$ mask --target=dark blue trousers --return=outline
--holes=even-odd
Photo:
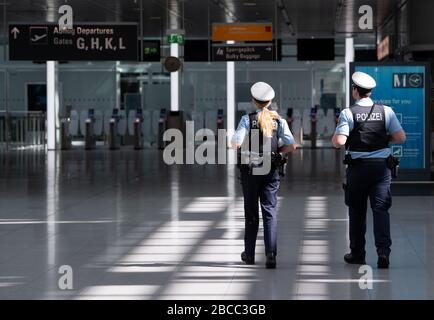
[[[245,248],[245,252],[250,256],[254,256],[257,236],[259,225],[259,213],[258,200],[260,200],[263,221],[264,233],[265,253],[277,253],[277,195],[280,184],[280,178],[278,170],[271,170],[269,174],[265,175],[250,175],[247,169],[241,169],[241,179],[244,197],[245,221],[245,234],[244,238]]]
[[[367,203],[368,197],[373,214],[373,222],[375,242],[378,254],[389,256],[392,243],[390,233],[390,216],[388,211],[392,204],[392,200],[390,188],[391,182],[391,172],[384,161],[377,162],[367,162],[349,165],[346,172],[347,180],[347,185],[345,195],[345,202],[349,208],[349,225],[350,247],[352,253],[358,255],[365,255],[365,243],[366,223]]]

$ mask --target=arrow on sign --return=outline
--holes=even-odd
[[[16,38],[17,40],[17,37],[20,32],[18,28],[16,27],[15,27],[11,30],[11,34],[13,34],[15,40]]]

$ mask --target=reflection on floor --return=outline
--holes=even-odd
[[[0,299],[318,299],[434,299],[434,293],[434,237],[433,196],[395,196],[392,212],[393,249],[390,270],[377,270],[371,224],[367,236],[368,264],[373,266],[372,290],[362,290],[359,286],[359,268],[342,263],[343,254],[347,252],[347,210],[343,203],[341,187],[343,171],[340,152],[321,148],[316,151],[301,150],[291,156],[279,197],[278,268],[270,271],[264,268],[263,237],[259,235],[255,267],[243,265],[239,258],[243,245],[243,206],[237,171],[233,166],[213,165],[167,166],[162,163],[160,152],[147,150],[139,152],[127,151],[111,152],[99,150],[90,152],[74,151],[45,154],[31,151],[2,154],[0,158]],[[65,265],[71,266],[73,273],[73,290],[60,290],[59,285],[65,278],[58,268]]]

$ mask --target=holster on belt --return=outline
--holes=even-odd
[[[281,176],[284,176],[286,163],[287,161],[285,157],[281,154],[277,152],[272,152],[271,155],[271,167],[273,170],[278,169]],[[242,170],[247,170],[249,174],[252,174],[253,168],[259,167],[263,165],[262,160],[264,159],[259,158],[251,159],[246,163],[242,161],[241,153],[238,153],[238,167]],[[263,156],[262,154],[261,157]]]
[[[397,178],[398,174],[398,170],[400,162],[399,158],[393,157],[395,156],[390,155],[388,158],[384,159],[386,163],[386,166],[391,170],[391,174],[393,178]],[[372,159],[352,159],[351,155],[347,154],[346,153],[343,163],[346,165],[352,165],[360,163],[371,160]]]
[[[285,171],[287,160],[282,154],[277,152],[273,152],[272,155],[272,168],[275,168],[279,170],[279,175],[283,177],[284,175],[285,177]]]
[[[391,174],[393,178],[397,178],[398,174],[398,170],[400,162],[399,158],[393,157],[395,156],[390,155],[386,160],[387,167],[391,170]]]
[[[352,159],[351,155],[350,154],[346,154],[344,158],[343,163],[345,165],[350,165],[355,163],[355,159]]]

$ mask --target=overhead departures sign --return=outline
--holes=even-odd
[[[216,42],[235,41],[273,41],[273,30],[272,23],[214,23],[212,26],[212,41]]]
[[[375,78],[377,85],[373,92],[373,100],[379,102],[392,108],[396,114],[407,136],[407,141],[402,145],[392,145],[392,154],[400,159],[400,168],[408,170],[429,170],[427,157],[429,148],[428,137],[429,130],[427,94],[430,85],[427,66],[422,63],[420,64],[390,63],[392,64],[357,64],[353,65],[355,71],[360,71],[368,73]]]
[[[58,61],[79,60],[89,60],[136,61],[138,52],[137,33],[137,25],[126,23],[124,24],[74,24],[73,29],[62,29],[56,24],[13,24],[9,25],[9,60],[16,60],[47,61],[50,60]]]

